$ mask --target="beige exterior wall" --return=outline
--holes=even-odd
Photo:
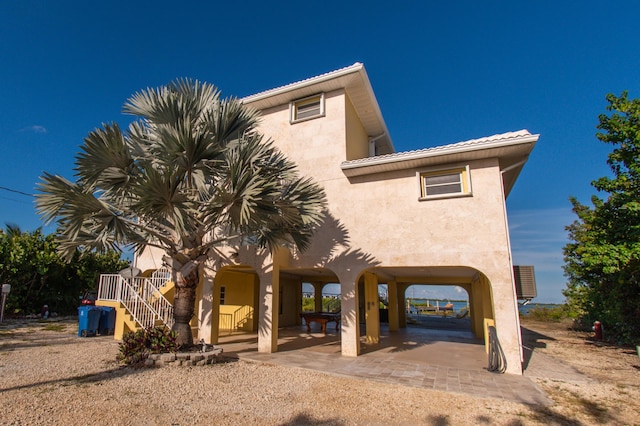
[[[472,192],[470,196],[426,200],[420,202],[420,185],[417,173],[432,169],[409,169],[347,178],[340,165],[345,161],[368,157],[368,140],[379,135],[368,135],[344,89],[325,92],[325,117],[289,124],[289,104],[264,109],[260,130],[274,141],[287,157],[295,162],[303,175],[311,177],[325,189],[328,201],[328,219],[318,232],[309,249],[303,253],[279,254],[275,262],[248,252],[240,254],[238,261],[255,269],[259,283],[254,305],[258,313],[258,349],[263,352],[277,351],[277,327],[299,323],[300,281],[280,277],[280,268],[325,268],[334,272],[341,284],[342,298],[342,354],[350,356],[359,355],[359,299],[373,301],[378,298],[374,283],[385,282],[369,273],[376,267],[408,268],[413,267],[443,268],[462,267],[478,272],[475,277],[464,282],[470,296],[473,331],[480,337],[483,332],[483,321],[488,318],[495,321],[498,336],[507,359],[508,373],[521,374],[521,355],[518,314],[513,279],[502,177],[498,158],[451,163],[434,167],[469,167]],[[217,341],[217,325],[211,318],[217,314],[216,298],[219,291],[213,285],[200,293],[208,302],[202,302],[199,310],[200,336],[212,341]],[[397,282],[399,311],[394,313],[394,328],[406,325],[403,305],[406,282]],[[374,343],[379,336],[379,323],[374,317],[377,310],[366,317],[367,340]],[[138,268],[159,268],[160,253],[138,257]],[[368,286],[357,286],[358,281],[366,281]],[[280,314],[280,302],[285,308]]]
[[[354,107],[348,96],[345,96],[345,113],[346,135],[346,142],[345,146],[346,154],[346,160],[354,160],[368,157],[369,153],[369,138],[357,115]]]
[[[308,176],[313,176],[319,183],[344,176],[340,168],[340,163],[346,160],[346,125],[345,120],[346,114],[345,93],[342,89],[325,94],[325,117],[298,122],[293,124],[289,124],[289,105],[284,105],[262,111],[262,121],[259,127],[266,135],[275,140],[276,144],[290,160],[294,161],[305,174],[309,171],[314,171]]]
[[[494,271],[509,269],[509,250],[500,173],[497,160],[484,160],[468,163],[458,163],[451,166],[469,166],[473,196],[419,201],[419,183],[415,170],[401,171],[379,175],[354,178],[350,182],[339,167],[346,158],[342,143],[345,132],[345,123],[340,117],[350,104],[343,93],[333,93],[327,97],[326,117],[288,125],[288,109],[274,112],[265,111],[261,131],[273,138],[286,155],[297,163],[302,174],[312,177],[326,189],[330,214],[343,225],[353,246],[371,257],[371,267],[376,264],[413,266],[418,265],[471,266],[491,277],[510,280],[510,276],[502,276]],[[295,266],[315,266],[319,257],[326,258],[326,248],[336,233],[329,227],[319,232],[311,248],[302,254]]]
[[[419,201],[420,189],[417,173],[431,169],[405,170],[348,178],[340,168],[341,162],[369,155],[367,139],[344,90],[326,94],[326,116],[294,124],[288,124],[288,106],[264,111],[260,130],[270,136],[287,156],[297,163],[302,174],[313,178],[325,188],[332,221],[320,229],[310,249],[290,260],[291,267],[328,267],[340,277],[375,266],[412,267],[452,267],[461,266],[473,268],[486,277],[487,282],[475,297],[484,306],[493,304],[493,309],[483,309],[483,316],[494,312],[499,337],[506,355],[510,373],[521,373],[520,338],[515,291],[512,284],[512,268],[501,173],[497,158],[442,165],[437,167],[469,167],[472,192],[471,196],[447,198]],[[352,282],[341,282],[343,292],[358,294],[357,286]],[[345,323],[343,327],[343,340],[357,337],[357,331],[345,335]],[[335,241],[349,241],[349,244],[336,244]],[[353,356],[359,351],[352,347]],[[345,135],[349,146],[345,148]],[[319,259],[325,259],[320,266]]]

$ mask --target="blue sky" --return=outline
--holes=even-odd
[[[609,172],[604,160],[610,148],[595,139],[597,117],[606,107],[605,94],[629,90],[631,97],[638,97],[640,35],[633,19],[640,15],[640,2],[488,1],[425,2],[327,1],[320,3],[246,1],[242,2],[105,2],[6,0],[0,4],[0,143],[4,160],[0,169],[0,187],[31,194],[43,170],[71,177],[74,157],[87,133],[104,122],[129,122],[121,113],[122,104],[134,91],[167,83],[177,77],[190,77],[214,83],[227,95],[245,96],[363,61],[397,151],[441,145],[524,128],[542,135],[507,202],[515,263],[535,265],[539,302],[561,302],[565,279],[562,272],[562,248],[566,242],[564,227],[574,220],[568,198],[573,195],[586,204],[593,192],[589,182]],[[30,231],[41,225],[28,196],[0,188],[0,226],[15,224]]]

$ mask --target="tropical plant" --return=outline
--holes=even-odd
[[[613,145],[614,149],[608,156],[607,162],[614,176],[598,178],[591,185],[601,193],[607,194],[606,198],[592,197],[593,208],[582,204],[575,199],[571,199],[577,219],[567,228],[571,242],[564,247],[565,271],[569,281],[564,292],[571,310],[578,313],[587,321],[601,321],[609,337],[620,342],[637,344],[640,339],[640,99],[629,99],[626,91],[621,96],[607,95],[609,115],[600,114],[597,137],[600,141]]]
[[[54,239],[54,235],[44,235],[40,229],[32,232],[23,231],[17,226],[7,225],[6,230],[0,229],[0,283],[12,284],[11,291],[6,301],[6,312],[10,315],[19,315],[39,313],[44,304],[48,305],[49,311],[64,314],[77,313],[78,299],[85,291],[95,289],[99,273],[115,273],[129,264],[121,259],[119,253],[108,251],[102,254],[90,252],[83,255],[74,250],[69,262],[65,263],[57,252],[57,244]]]
[[[296,245],[301,251],[309,244],[314,228],[324,217],[324,191],[310,180],[299,176],[295,166],[267,139],[257,131],[259,115],[236,98],[223,98],[213,85],[182,78],[160,88],[143,90],[133,95],[124,105],[124,112],[138,118],[124,131],[116,124],[106,124],[88,134],[76,160],[76,182],[49,174],[43,174],[36,201],[38,210],[47,223],[57,220],[60,249],[67,256],[77,249],[100,251],[129,244],[140,254],[147,247],[161,248],[166,254],[165,261],[173,270],[176,287],[174,302],[174,328],[180,345],[192,344],[193,339],[189,323],[194,313],[195,294],[207,260],[216,255],[212,248],[223,243],[249,241],[272,251],[284,244]]]
[[[123,363],[129,365],[138,364],[145,360],[150,354],[154,354],[174,352],[179,349],[179,345],[177,344],[175,332],[164,326],[156,326],[150,328],[137,330],[133,332],[128,332],[123,335],[123,339],[119,346],[119,352],[116,358]]]

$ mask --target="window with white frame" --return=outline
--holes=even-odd
[[[325,106],[324,93],[290,102],[290,123],[294,123],[324,116],[325,114]]]
[[[471,187],[468,166],[456,168],[435,170],[419,172],[418,176],[420,184],[420,199],[446,198],[449,197],[466,196],[471,195]]]

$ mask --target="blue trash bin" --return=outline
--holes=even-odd
[[[102,306],[98,307],[100,311],[100,317],[98,330],[100,335],[113,335],[115,328],[115,308],[111,307]]]
[[[92,336],[96,336],[98,330],[101,313],[100,309],[93,306],[79,306],[78,311],[79,321],[78,336],[83,337]]]

